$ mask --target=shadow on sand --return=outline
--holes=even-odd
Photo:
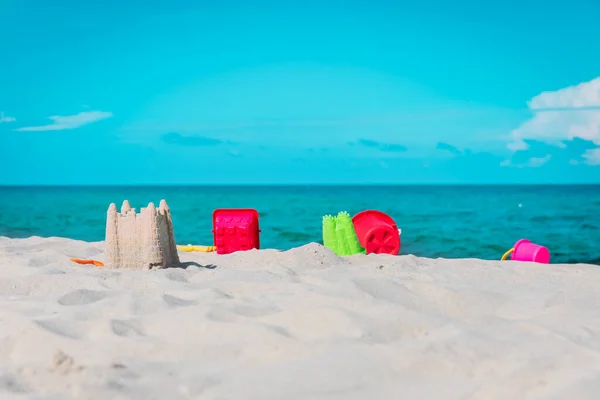
[[[213,264],[202,265],[196,262],[183,262],[178,265],[170,268],[178,268],[185,269],[191,266],[201,268],[213,270],[217,268],[217,266]]]

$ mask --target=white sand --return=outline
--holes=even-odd
[[[32,238],[21,240],[0,238],[0,399],[236,399],[344,399],[599,399],[600,393],[600,268],[588,265],[544,265],[474,260],[436,260],[406,256],[362,256],[340,258],[314,243],[286,252],[263,250],[228,255],[179,253],[183,262],[197,262],[182,269],[143,271],[112,270],[71,263],[69,257],[102,259],[102,243],[89,243],[59,238]]]

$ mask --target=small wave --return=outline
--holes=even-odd
[[[31,227],[8,227],[8,229],[0,229],[0,236],[3,236],[11,238],[24,238],[35,235],[40,236],[44,236],[42,232],[43,230]],[[50,236],[52,235],[45,235]]]
[[[570,258],[565,261],[561,261],[561,263],[572,264],[584,264],[599,265],[600,267],[600,257],[596,257],[592,258]]]
[[[312,235],[302,232],[286,231],[279,231],[277,236],[282,238],[290,242],[303,242],[314,241],[315,237],[316,236]]]
[[[530,218],[530,221],[536,223],[542,223],[550,221],[553,218],[546,216],[535,216]]]
[[[415,236],[414,236],[409,239],[411,243],[420,243],[427,242],[431,240],[431,235],[426,235],[420,234]],[[450,239],[444,240],[450,242],[454,242],[456,241],[452,238],[448,238]],[[406,242],[408,239],[408,235],[405,235],[405,239],[406,237],[407,239]],[[401,239],[402,241],[402,237],[401,235]]]

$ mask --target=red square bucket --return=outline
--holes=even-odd
[[[217,254],[228,254],[237,251],[241,251],[260,248],[259,225],[259,215],[256,209],[216,209],[213,213],[213,225],[214,243]]]

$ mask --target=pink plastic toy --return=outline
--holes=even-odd
[[[365,249],[367,254],[373,253],[378,254],[383,253],[397,255],[400,249],[400,234],[397,226],[393,219],[385,213],[374,210],[366,210],[357,214],[352,218],[357,237],[361,246]]]
[[[254,209],[216,209],[213,213],[213,224],[214,242],[217,254],[228,254],[237,251],[241,251],[260,248],[259,227],[259,213]]]
[[[517,261],[534,262],[548,264],[550,261],[550,252],[546,247],[532,243],[526,239],[521,239],[515,243],[512,249],[510,249],[502,258],[504,261],[509,254],[511,255],[511,260]]]

